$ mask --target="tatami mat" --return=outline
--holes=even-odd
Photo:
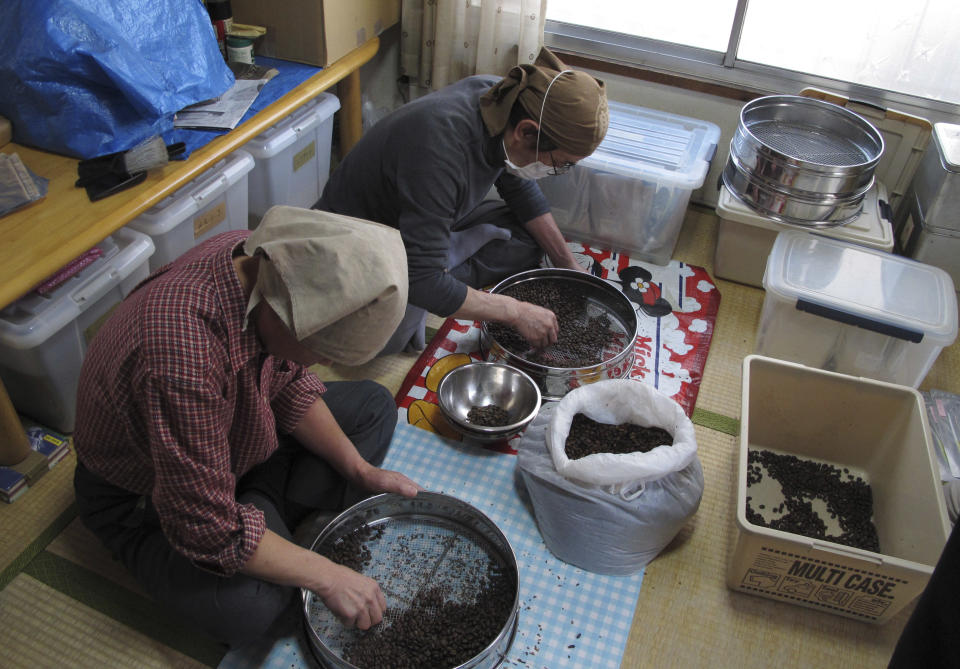
[[[876,626],[792,605],[732,591],[725,586],[727,559],[734,545],[735,471],[736,437],[697,427],[698,454],[704,469],[705,487],[701,508],[671,545],[647,566],[622,667],[660,669],[720,666],[741,669],[776,667],[780,668],[885,667],[907,616],[902,615],[884,626]]]
[[[938,389],[960,395],[960,342],[956,342],[951,346],[943,350],[934,363],[930,371],[920,386],[920,390]]]
[[[174,650],[170,647],[130,628],[27,575],[21,574],[0,592],[0,645],[5,669],[35,669],[39,667],[67,667],[79,669],[102,669],[108,667],[136,667],[142,669],[192,669],[207,666]]]
[[[752,352],[764,291],[718,279],[721,302],[694,416],[706,487],[700,509],[670,546],[647,567],[622,663],[624,669],[717,666],[745,669],[775,666],[780,668],[885,667],[910,608],[888,624],[877,626],[729,590],[725,583],[727,560],[734,541],[735,457],[743,357]],[[218,649],[156,613],[137,585],[74,517],[72,481],[75,458],[72,452],[14,504],[0,504],[0,667],[197,667],[217,665]],[[717,219],[710,210],[695,206],[690,208],[674,257],[712,271]],[[325,381],[374,378],[396,394],[417,357],[411,353],[384,357],[360,367],[316,368]],[[921,388],[937,388],[960,394],[960,343],[943,351]],[[444,319],[430,317],[427,327],[438,328]]]
[[[50,529],[53,533],[50,539],[74,517],[71,512],[74,499],[72,480],[76,462],[75,455],[71,447],[71,452],[42,477],[26,492],[11,504],[0,503],[0,589],[22,567],[22,563],[44,546],[37,540]]]

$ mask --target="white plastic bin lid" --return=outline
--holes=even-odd
[[[248,142],[243,148],[260,161],[277,155],[290,146],[304,133],[308,132],[334,115],[336,111],[340,109],[340,101],[335,95],[328,93],[322,93],[275,125],[269,128]]]
[[[934,124],[934,136],[941,160],[945,169],[951,172],[960,172],[960,125],[940,122]]]
[[[817,231],[823,235],[889,251],[893,249],[894,244],[892,227],[892,216],[887,199],[887,188],[876,180],[874,185],[864,197],[862,213],[850,223]],[[751,209],[730,192],[726,185],[721,185],[716,209],[719,218],[764,229],[778,231],[796,229],[789,224],[775,221]]]
[[[169,232],[223,194],[242,179],[254,168],[255,162],[252,156],[245,151],[238,149],[211,167],[187,184],[132,220],[127,226],[135,230],[153,236],[159,236]]]
[[[595,152],[578,163],[595,170],[654,181],[661,185],[691,190],[702,186],[720,136],[720,127],[710,122],[616,102],[609,102],[609,126],[604,139]]]
[[[944,270],[897,255],[808,232],[789,230],[778,234],[769,255],[763,281],[765,290],[808,312],[916,342],[922,339],[944,346],[951,344],[957,336],[957,298],[952,279]]]
[[[37,347],[74,320],[104,295],[118,285],[146,262],[155,250],[153,242],[147,235],[125,228],[121,228],[97,245],[103,251],[104,255],[59,286],[47,297],[31,292],[0,311],[0,344],[15,349],[25,350]]]

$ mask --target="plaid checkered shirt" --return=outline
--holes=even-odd
[[[249,234],[246,230],[219,234],[153,274],[120,304],[90,344],[81,373],[74,440],[78,458],[87,468],[116,486],[152,498],[164,532],[173,547],[201,567],[226,575],[235,574],[251,555],[265,532],[264,514],[251,505],[236,502],[235,482],[254,466],[266,460],[278,447],[277,432],[289,433],[326,388],[305,366],[268,356],[252,329],[243,330],[246,300],[232,261],[233,254]]]

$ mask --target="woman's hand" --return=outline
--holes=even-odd
[[[570,269],[588,273],[589,271],[580,264],[572,254],[567,257],[556,261],[551,259],[551,261],[555,267],[566,269]]]
[[[423,488],[400,472],[382,469],[370,465],[360,470],[354,482],[361,488],[374,493],[381,493],[392,492],[408,497],[413,497]]]
[[[386,610],[386,600],[378,584],[372,579],[339,564],[329,562],[329,567],[325,568],[322,583],[308,588],[320,597],[329,610],[348,628],[356,627],[361,630],[366,630],[381,622]]]
[[[314,592],[344,625],[365,630],[382,621],[386,608],[386,600],[378,584],[372,579],[335,562],[319,554],[295,544],[267,529],[252,555],[240,569],[241,573],[281,585],[306,588]]]
[[[518,302],[518,316],[511,324],[534,348],[541,349],[557,342],[559,331],[559,326],[555,313],[549,309],[526,302]]]

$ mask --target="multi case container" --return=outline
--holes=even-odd
[[[743,361],[736,519],[737,531],[735,547],[728,564],[727,585],[732,589],[872,623],[886,623],[920,594],[930,578],[950,530],[922,396],[913,388],[806,367],[802,365],[753,355]],[[770,523],[783,499],[777,485],[747,486],[748,452],[756,448],[832,465],[860,477],[872,487],[873,520],[881,551],[877,553],[821,539],[815,539],[749,522],[745,511],[749,494],[751,507]]]
[[[798,362],[808,366],[915,387],[920,384],[943,348],[953,343],[957,334],[957,297],[951,279],[942,269],[886,252],[806,232],[780,231],[770,252],[763,280],[765,294],[755,348],[757,354]]]
[[[917,260],[940,267],[951,275],[956,289],[960,291],[960,125],[936,123],[928,148],[914,178],[907,195],[907,206],[898,225],[898,239],[905,254]]]
[[[148,236],[122,227],[98,245],[104,255],[56,288],[47,296],[32,292],[0,311],[0,376],[17,410],[51,428],[68,433],[74,429],[77,387],[81,367],[89,342],[109,313],[137,284],[148,276],[148,262],[155,246]]]
[[[254,159],[248,152],[237,150],[193,180],[130,222],[127,226],[151,237],[157,250],[150,260],[150,273],[168,264],[193,247],[222,232],[248,229],[248,176],[254,166]]]
[[[719,219],[718,235],[714,259],[714,274],[718,277],[762,288],[763,276],[769,254],[779,231],[794,229],[790,224],[781,223],[756,212],[734,196],[726,186],[721,186],[716,209]],[[863,200],[861,214],[847,224],[818,230],[820,234],[888,252],[892,251],[894,246],[892,215],[887,199],[887,192],[883,184],[876,182]]]
[[[719,127],[709,122],[615,102],[609,102],[609,127],[604,139],[595,152],[581,161],[566,174],[538,181],[549,202],[558,227],[571,240],[600,245],[615,251],[628,253],[633,259],[664,265],[670,261],[692,192],[702,186],[720,136]]]
[[[318,201],[329,176],[334,113],[341,107],[338,98],[330,93],[323,93],[250,141],[243,148],[255,158],[255,166],[248,176],[249,200],[249,226],[252,230],[271,206],[286,205],[309,208]]]

